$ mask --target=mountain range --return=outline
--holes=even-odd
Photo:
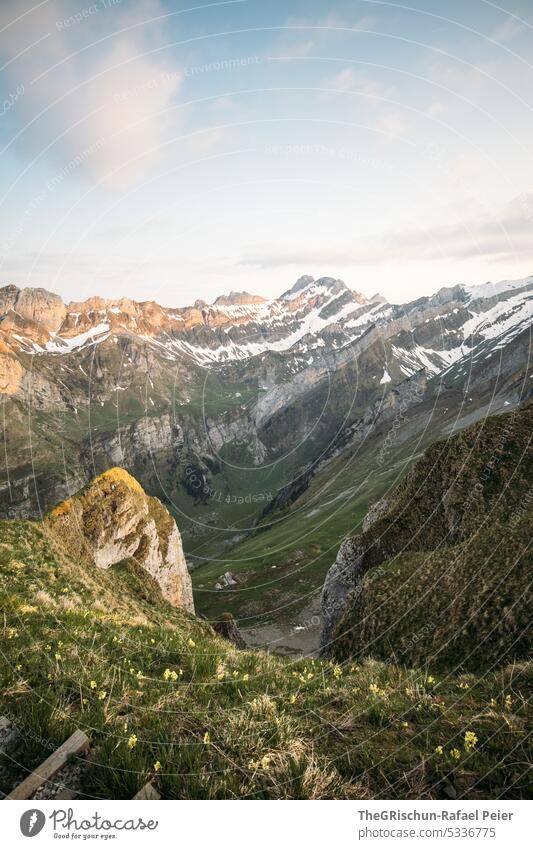
[[[0,505],[0,583],[5,662],[0,669],[0,794],[21,794],[28,773],[39,774],[44,740],[53,752],[72,734],[84,734],[84,753],[65,762],[49,781],[34,779],[32,798],[133,798],[146,783],[162,798],[435,799],[528,798],[529,739],[531,515],[531,279],[443,290],[407,305],[388,305],[378,295],[369,301],[332,278],[303,278],[274,302],[238,292],[179,310],[121,300],[64,305],[59,297],[39,289],[3,288],[0,351],[5,466]]]
[[[223,601],[249,626],[272,619],[297,623],[306,612],[313,616],[322,582],[343,537],[357,528],[369,506],[406,472],[427,445],[488,415],[511,409],[531,398],[533,385],[530,364],[533,277],[478,286],[452,286],[406,304],[389,304],[379,294],[368,299],[335,278],[303,276],[279,297],[269,300],[240,291],[182,308],[165,308],[152,301],[108,300],[97,297],[66,305],[60,297],[41,288],[0,288],[0,382],[5,450],[0,482],[0,516],[35,519],[111,466],[126,467],[150,493],[159,497],[178,522],[195,588],[197,607],[208,614]],[[229,570],[236,584],[225,585],[218,579]]]
[[[124,297],[115,301],[93,296],[84,302],[64,304],[59,296],[38,288],[21,289],[11,285],[0,289],[1,338],[12,352],[35,354],[67,354],[123,336],[136,337],[155,347],[163,348],[167,357],[188,358],[201,365],[230,363],[266,353],[289,352],[292,357],[309,355],[299,366],[316,364],[319,351],[341,350],[367,336],[380,336],[383,341],[393,339],[386,364],[405,377],[422,367],[435,375],[471,353],[481,356],[478,345],[497,338],[502,346],[531,323],[530,301],[533,277],[472,287],[458,286],[443,288],[433,295],[400,305],[391,305],[379,294],[370,299],[348,288],[341,280],[304,276],[278,298],[270,300],[241,291],[220,296],[210,305],[198,299],[191,307],[165,308],[152,301],[136,302]],[[403,335],[418,330],[416,344],[410,344]],[[383,374],[383,382],[389,381],[391,375]],[[420,324],[430,325],[420,331]]]

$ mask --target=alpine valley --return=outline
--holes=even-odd
[[[530,357],[532,278],[449,288],[407,304],[393,305],[355,293],[337,279],[304,277],[275,301],[235,292],[207,304],[171,310],[150,302],[92,300],[68,304],[43,289],[0,289],[0,362],[4,456],[0,527],[0,599],[3,616],[0,676],[0,792],[10,798],[57,799],[478,799],[527,798],[530,794],[530,657],[533,377]]]
[[[472,287],[457,285],[405,304],[389,304],[380,294],[368,299],[338,279],[305,276],[272,301],[240,291],[182,308],[165,308],[153,302],[96,298],[65,305],[60,297],[41,288],[0,288],[0,378],[4,448],[0,487],[0,515],[7,518],[37,519],[106,469],[121,465],[168,508],[179,528],[193,582],[197,610],[211,618],[228,609],[255,644],[273,643],[286,651],[317,644],[320,627],[319,599],[323,581],[344,536],[356,534],[368,509],[396,484],[430,444],[487,417],[524,405],[533,393],[530,358],[533,277]]]

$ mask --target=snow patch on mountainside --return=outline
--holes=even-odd
[[[481,298],[485,299],[500,295],[505,292],[520,289],[533,285],[533,276],[517,280],[505,280],[497,282],[489,282],[477,286],[469,287],[463,287],[466,293],[473,299],[477,299]]]
[[[102,341],[109,336],[110,326],[108,323],[101,323],[85,332],[69,338],[61,337],[57,335],[50,341],[46,343],[45,350],[49,353],[69,353],[87,345]]]

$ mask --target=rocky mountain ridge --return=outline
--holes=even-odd
[[[455,286],[406,304],[391,305],[378,295],[369,299],[349,289],[341,280],[304,276],[278,298],[269,301],[242,291],[219,297],[210,305],[198,300],[193,307],[165,308],[152,301],[136,302],[126,298],[112,300],[95,297],[65,305],[60,297],[43,289],[7,287],[0,289],[0,339],[9,351],[36,354],[67,354],[104,341],[110,337],[131,334],[163,349],[168,357],[187,357],[204,366],[248,359],[264,352],[311,353],[307,365],[321,359],[321,349],[334,351],[348,346],[371,329],[377,329],[384,338],[400,337],[387,354],[404,376],[423,366],[433,375],[472,352],[479,342],[512,333],[531,322],[531,293],[533,277],[473,287]],[[406,337],[416,331],[416,343]]]
[[[339,659],[370,654],[381,657],[402,657],[403,663],[460,663],[473,668],[528,654],[529,604],[528,575],[531,565],[530,543],[532,515],[530,493],[533,454],[532,447],[533,404],[502,415],[492,416],[442,442],[435,442],[409,471],[404,480],[368,511],[360,535],[345,539],[326,578],[322,594],[323,629],[321,639],[323,654]]]

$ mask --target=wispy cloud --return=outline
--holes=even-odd
[[[512,41],[518,36],[524,34],[528,28],[527,25],[516,16],[508,14],[503,23],[496,28],[490,35],[491,39],[500,43],[506,44]]]
[[[82,10],[66,0],[38,6],[20,21],[10,25],[20,11],[19,0],[3,0],[0,9],[0,27],[7,26],[1,51],[2,63],[9,62],[7,72],[13,82],[24,86],[24,95],[17,104],[16,116],[19,122],[12,142],[37,155],[50,145],[50,154],[62,162],[71,160],[84,151],[90,150],[91,154],[85,157],[81,170],[94,178],[121,187],[129,184],[143,174],[158,156],[157,148],[163,138],[166,122],[163,114],[182,84],[182,74],[164,51],[152,52],[164,46],[164,27],[159,17],[165,12],[158,0],[141,0],[133,5],[89,4]],[[25,49],[40,38],[34,48]]]
[[[340,264],[385,264],[394,261],[410,262],[483,257],[493,260],[508,259],[518,255],[531,257],[533,264],[533,192],[517,198],[496,218],[473,218],[458,224],[435,226],[431,228],[408,229],[385,233],[362,243],[340,243],[323,247],[306,246],[282,249],[272,245],[264,244],[249,248],[243,255],[241,264],[266,269],[287,266],[312,267],[317,265],[333,267]]]
[[[393,98],[397,93],[397,88],[393,85],[388,85],[382,82],[365,71],[350,67],[345,67],[335,74],[324,78],[323,83],[324,87],[342,91],[348,91],[360,93],[370,98]]]
[[[310,16],[289,16],[284,23],[284,27],[276,45],[278,54],[290,56],[303,56],[319,53],[326,47],[331,47],[332,38],[337,41],[342,38],[353,37],[353,31],[370,32],[376,29],[379,21],[378,17],[373,15],[354,15],[353,9],[332,9],[326,14],[314,17]]]

